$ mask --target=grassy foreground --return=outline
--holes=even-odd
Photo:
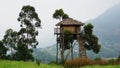
[[[113,65],[101,66],[95,65],[97,66],[86,66],[81,68],[120,68],[120,65],[112,66]]]
[[[52,64],[51,65],[45,64],[40,64],[39,66],[35,63],[33,62],[29,62],[17,61],[1,60],[0,61],[0,68],[63,68],[63,67],[58,65]],[[79,67],[82,68],[120,68],[120,65],[111,66],[113,65],[101,66],[96,65],[94,66],[89,66]]]
[[[50,64],[52,65],[44,64],[40,64],[39,67],[36,63],[32,62],[28,62],[18,61],[12,61],[4,60],[0,60],[0,68],[62,68],[62,66],[56,65],[52,64],[54,65]]]

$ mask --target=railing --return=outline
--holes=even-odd
[[[54,28],[54,34],[60,34],[60,28]]]

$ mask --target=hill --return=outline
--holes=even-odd
[[[103,56],[107,58],[114,57],[118,56],[120,51],[119,48],[120,48],[119,44],[120,46],[120,12],[119,14],[120,10],[120,6],[119,8],[120,4],[116,5],[109,9],[101,15],[96,18],[93,20],[86,21],[89,22],[93,23],[94,27],[94,32],[99,38],[100,42],[102,46],[101,51],[99,54],[99,56],[103,57]]]
[[[49,47],[51,48],[48,47],[46,48],[37,48],[33,50],[34,52],[33,51],[33,55],[36,61],[37,60],[41,60],[43,64],[44,63],[49,63],[51,61],[55,61],[55,52],[54,54],[55,50],[55,49],[52,48],[54,47]],[[52,49],[53,49],[53,50],[49,50]]]
[[[112,41],[116,42],[120,42],[119,38],[120,40],[120,12],[119,14],[120,10],[120,6],[119,8],[120,4],[119,4],[117,5],[116,5],[109,9],[101,15],[96,18],[93,20],[88,21],[88,22],[92,22],[93,23],[95,27],[94,30],[96,34],[100,36],[100,40],[101,38],[102,36],[102,40],[106,40],[111,42]]]

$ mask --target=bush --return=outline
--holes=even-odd
[[[102,58],[97,58],[94,60],[92,60],[88,58],[74,58],[76,59],[66,61],[64,65],[64,68],[78,68],[84,66],[97,65],[108,65],[108,61],[106,60],[100,59]],[[111,60],[111,62],[112,62],[112,61]]]
[[[117,60],[113,59],[107,60],[102,59],[99,57],[98,57],[93,60],[88,59],[90,58],[75,58],[72,60],[67,60],[64,65],[64,68],[78,68],[84,66],[97,65],[103,66],[104,65],[119,65],[120,64],[120,60],[116,59]]]
[[[93,60],[98,61],[102,59],[99,57],[97,57]]]
[[[114,59],[109,59],[108,62],[108,64],[113,65],[117,64],[116,63],[116,60]]]
[[[41,60],[36,59],[36,64],[39,66],[41,62]]]
[[[108,65],[108,61],[103,59],[99,57],[96,57],[94,60],[96,65]]]
[[[94,61],[97,63],[94,64],[99,65],[108,65],[108,61],[106,60],[100,59],[102,60],[98,60]]]
[[[65,63],[65,59],[64,61],[60,61],[59,64],[60,65],[64,65]]]
[[[51,65],[56,65],[58,63],[56,61],[52,61],[47,64]]]
[[[64,65],[64,68],[78,68],[83,66],[94,65],[94,61],[87,58],[74,58],[76,59],[66,61]]]

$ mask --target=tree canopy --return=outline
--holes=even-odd
[[[25,5],[27,6],[23,6],[23,9],[22,7],[20,14],[19,12],[19,16],[18,20],[21,24],[21,26],[20,24],[21,28],[19,32],[19,33],[21,40],[22,43],[27,45],[28,46],[36,47],[38,44],[37,39],[36,41],[36,37],[38,34],[38,30],[37,32],[36,27],[41,27],[41,21],[38,16],[38,15],[35,10],[35,8],[29,5]]]
[[[3,41],[4,45],[8,47],[10,50],[11,48],[15,49],[17,45],[18,39],[19,37],[17,32],[12,30],[13,29],[7,29],[5,33]]]
[[[18,33],[19,37],[18,47],[17,51],[18,50],[16,54],[16,57],[20,59],[17,60],[29,60],[29,59],[33,60],[32,53],[32,48],[36,48],[37,44],[38,46],[38,42],[36,38],[36,37],[38,34],[38,30],[35,28],[41,27],[41,20],[39,18],[37,13],[36,12],[35,8],[33,6],[27,5],[25,6],[23,6],[20,13],[19,14],[18,21],[22,24],[20,26],[21,28]],[[23,51],[25,52],[22,52]]]
[[[70,45],[72,44],[74,39],[73,40],[73,36],[71,32],[67,30],[65,31],[64,32],[64,45],[65,49],[70,49]]]
[[[61,20],[60,21],[64,19],[69,18],[69,16],[65,13],[64,13],[63,9],[59,9],[55,10],[55,11],[53,15],[53,18],[57,19]]]
[[[0,41],[0,59],[5,59],[7,51],[7,48],[3,45],[3,41]]]
[[[84,46],[87,50],[93,50],[93,52],[98,53],[100,50],[101,45],[98,43],[98,37],[93,34],[93,28],[94,26],[90,23],[88,23],[88,24],[84,26],[83,32],[82,35],[83,33]]]

